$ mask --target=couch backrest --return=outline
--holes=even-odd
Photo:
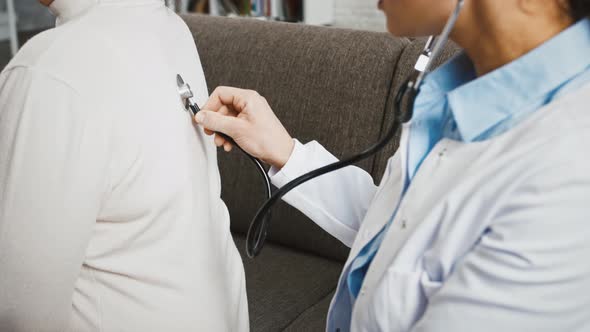
[[[404,50],[411,43],[406,39],[396,39],[385,33],[380,33],[241,19],[190,15],[184,17],[195,39],[201,58],[210,92],[217,86],[225,85],[256,90],[266,97],[277,115],[291,134],[303,142],[317,140],[338,157],[362,150],[377,140],[382,132],[384,118],[390,110],[396,77],[403,75],[396,67]],[[247,159],[237,152],[228,154],[220,152],[219,161],[223,186],[222,195],[230,211],[232,232],[245,234],[251,219],[264,199],[261,179]],[[274,210],[269,240],[296,249],[343,261],[347,258],[348,249],[296,210],[281,202]],[[358,165],[373,174],[382,168],[372,158]],[[396,148],[395,142],[390,150]]]

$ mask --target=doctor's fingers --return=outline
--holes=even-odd
[[[222,115],[235,117],[239,114],[228,107],[224,105],[216,112]],[[204,129],[205,133],[210,136],[214,134],[215,132],[208,129]],[[217,145],[220,146],[222,145]]]
[[[230,142],[226,141],[223,146],[225,152],[231,152],[233,148],[233,146]]]
[[[244,111],[248,105],[255,104],[262,99],[263,99],[258,92],[252,90],[248,90],[231,87],[220,86],[214,90],[206,104],[201,108],[203,109],[213,111],[217,111],[224,106],[228,106],[238,113]]]
[[[225,138],[223,136],[216,133],[214,137],[214,142],[217,147],[225,147],[227,144],[231,145],[231,143]]]
[[[232,150],[233,146],[231,142],[227,140],[222,136],[218,134],[215,134],[214,141],[215,145],[218,147],[223,147],[223,148],[226,152],[230,152]]]
[[[244,120],[236,117],[224,115],[216,112],[206,111],[203,110],[195,115],[195,121],[200,125],[211,132],[219,132],[227,135],[233,137],[240,134],[244,129],[246,124]]]

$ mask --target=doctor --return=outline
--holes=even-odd
[[[590,161],[590,108],[590,0],[467,0],[451,36],[466,51],[428,76],[416,101],[413,119],[404,125],[400,150],[392,157],[380,186],[375,187],[369,175],[359,168],[350,167],[312,181],[291,192],[284,199],[352,249],[329,311],[327,331],[590,331]],[[304,144],[292,139],[273,113],[266,100],[255,92],[220,86],[195,120],[209,131],[223,132],[234,138],[242,148],[270,164],[273,182],[278,188],[302,174],[332,162],[336,159],[317,142]],[[457,0],[381,0],[379,6],[387,16],[389,32],[396,35],[420,36],[440,33]],[[215,142],[229,151],[232,145],[217,135]]]

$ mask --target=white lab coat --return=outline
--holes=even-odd
[[[509,132],[483,142],[465,143],[444,139],[437,144],[423,163],[406,194],[367,275],[351,315],[351,303],[346,282],[351,261],[390,219],[398,203],[404,179],[409,126],[405,126],[399,151],[391,158],[380,186],[376,189],[368,174],[359,168],[350,167],[304,185],[285,197],[286,201],[310,217],[319,225],[351,248],[350,256],[345,266],[330,311],[327,331],[411,331],[420,332],[443,331],[590,331],[590,197],[590,111],[587,106],[590,95],[590,85],[538,111]],[[279,173],[272,169],[273,181],[279,187],[299,175],[336,160],[316,142],[303,146],[298,143],[290,160]]]
[[[205,79],[193,38],[185,23],[159,0],[56,0],[51,8],[58,16],[58,27],[42,33],[27,43],[0,76],[0,331],[179,331],[247,331],[249,322],[243,265],[229,230],[229,214],[220,196],[221,185],[214,142],[195,126],[189,113],[185,111],[178,93],[176,75],[180,73],[193,88],[198,102],[204,103],[208,97]]]

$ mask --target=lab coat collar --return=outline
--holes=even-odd
[[[541,98],[553,98],[553,92],[585,70],[590,67],[590,19],[584,19],[520,58],[481,77],[477,78],[473,64],[465,54],[461,54],[445,65],[431,74],[423,90],[436,90],[446,95],[456,125],[463,141],[472,142],[499,123],[515,115],[529,104]]]

